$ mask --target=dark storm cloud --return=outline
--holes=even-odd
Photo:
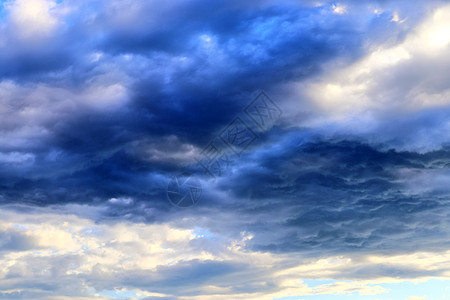
[[[443,220],[448,203],[449,190],[435,185],[434,181],[421,182],[420,172],[438,172],[449,175],[450,151],[446,149],[421,154],[413,152],[385,150],[383,145],[376,147],[357,140],[344,140],[315,137],[305,130],[293,130],[286,132],[274,131],[263,146],[255,148],[242,158],[235,161],[235,171],[218,178],[217,184],[205,182],[204,196],[198,206],[188,210],[179,211],[168,203],[165,194],[169,172],[162,176],[152,171],[155,167],[154,163],[137,160],[125,152],[121,152],[88,168],[60,177],[37,181],[19,181],[15,186],[20,194],[11,189],[4,197],[4,201],[9,202],[22,195],[24,201],[41,205],[65,202],[83,203],[96,202],[104,207],[101,218],[124,218],[139,221],[175,221],[185,219],[181,224],[189,227],[200,226],[220,235],[235,237],[245,230],[256,235],[248,245],[255,250],[282,252],[298,252],[332,254],[336,252],[371,251],[404,251],[412,247],[427,250],[437,250],[448,246],[440,239],[448,234],[445,228],[437,229],[438,224]],[[418,180],[424,190],[415,191],[407,186],[416,184]],[[214,215],[213,219],[199,221],[198,217]],[[230,223],[229,218],[232,214],[234,222]],[[272,152],[275,147],[282,150]],[[219,190],[225,197],[218,195]]]
[[[213,193],[206,197],[202,204],[226,215],[232,212],[240,216],[234,224],[226,227],[218,219],[210,224],[221,235],[231,227],[256,234],[251,243],[254,250],[282,252],[296,251],[327,254],[332,254],[336,251],[404,251],[410,249],[445,249],[448,245],[441,240],[443,236],[448,236],[447,230],[437,227],[447,213],[449,190],[433,179],[449,175],[450,153],[448,149],[423,153],[389,150],[381,150],[383,146],[375,147],[357,140],[338,140],[319,138],[304,141],[305,132],[298,131],[297,143],[291,132],[284,147],[276,142],[264,150],[259,150],[238,162],[243,166],[218,183],[213,188],[227,193],[225,198]],[[429,174],[425,182],[420,174]],[[274,144],[281,151],[271,151]],[[410,186],[420,185],[416,190]]]
[[[54,21],[37,20],[50,29],[36,41],[30,42],[23,37],[33,29],[25,26],[14,18],[14,6],[8,6],[4,27],[5,39],[10,42],[1,56],[4,96],[1,128],[4,133],[1,147],[8,163],[12,157],[19,157],[13,168],[4,163],[1,171],[4,199],[20,198],[40,203],[60,201],[90,201],[91,195],[104,195],[130,193],[131,181],[138,180],[140,172],[162,172],[171,168],[170,161],[143,163],[137,172],[130,169],[134,158],[122,153],[124,148],[139,147],[144,140],[166,139],[171,135],[180,140],[180,147],[201,147],[222,126],[231,120],[251,98],[251,92],[260,87],[268,88],[284,81],[309,75],[319,70],[322,63],[336,56],[354,56],[359,54],[360,34],[351,30],[352,23],[331,15],[326,24],[318,18],[327,9],[312,7],[291,5],[259,5],[251,8],[237,3],[193,1],[177,5],[163,5],[160,16],[154,13],[155,4],[140,2],[130,10],[130,15],[122,14],[123,3],[79,3],[69,16],[62,18],[57,12],[70,7],[64,2],[56,5],[48,17]],[[68,186],[83,187],[81,192],[67,190]],[[164,148],[164,141],[159,144],[154,142],[150,146],[160,149]],[[113,98],[125,89],[124,97]],[[59,189],[57,198],[45,195],[53,194]],[[128,101],[123,106],[119,101]]]
[[[322,113],[305,95],[310,91],[288,91],[295,85],[328,74],[331,68],[340,68],[370,56],[376,49],[401,44],[425,15],[441,2],[429,1],[350,1],[318,3],[314,1],[131,1],[47,1],[51,7],[33,8],[40,13],[27,15],[30,1],[10,1],[0,8],[0,203],[5,209],[5,227],[0,229],[0,254],[19,253],[3,272],[0,297],[40,299],[56,295],[93,297],[93,293],[135,289],[168,295],[149,299],[174,299],[178,297],[257,293],[256,297],[290,288],[285,281],[298,278],[284,273],[322,257],[348,256],[357,263],[301,276],[358,279],[385,277],[415,278],[446,275],[446,268],[425,269],[420,267],[372,263],[365,255],[392,255],[418,251],[446,251],[449,246],[449,212],[450,148],[446,145],[448,108],[412,107],[407,114],[396,109],[386,112],[387,103],[402,107],[406,96],[418,86],[431,95],[445,95],[447,84],[442,75],[449,60],[443,56],[414,58],[398,64],[396,69],[368,71],[357,84],[370,86],[369,96],[384,101],[372,111],[377,122],[362,135],[343,132],[330,125],[321,126]],[[213,182],[202,175],[202,200],[192,208],[180,209],[167,202],[168,180],[192,166],[201,150],[244,109],[259,89],[267,90],[286,115],[304,116],[313,126],[299,129],[302,120],[283,118],[266,131],[257,131],[258,138],[239,157],[234,155],[231,167]],[[35,214],[40,216],[29,229],[19,226]],[[325,104],[323,109],[332,112],[340,103]],[[15,219],[14,208],[26,217]],[[95,227],[112,228],[108,235]],[[56,244],[49,247],[47,237]],[[82,218],[71,224],[75,215]]]
[[[92,4],[80,2],[78,9],[42,40],[28,47],[12,33],[18,25],[10,24],[3,28],[11,45],[1,55],[2,136],[0,163],[0,199],[3,204],[22,203],[41,205],[75,203],[103,204],[105,217],[126,217],[139,220],[170,220],[172,216],[161,212],[177,214],[166,200],[165,190],[169,178],[193,161],[192,157],[252,99],[252,92],[260,88],[274,90],[282,84],[323,73],[323,64],[337,58],[352,61],[364,55],[368,44],[381,38],[386,27],[395,41],[402,39],[403,29],[395,29],[388,15],[358,14],[354,11],[349,19],[332,13],[332,3],[322,6],[267,3],[253,6],[222,1],[212,3],[203,1],[161,4],[160,14],[155,14],[155,3],[140,2],[126,9],[129,2],[110,4],[97,1]],[[228,226],[232,235],[243,230],[255,231],[254,248],[273,251],[295,251],[309,247],[346,249],[388,247],[384,240],[395,234],[412,232],[405,224],[422,227],[424,236],[433,221],[420,221],[419,216],[430,215],[445,206],[445,202],[425,195],[406,195],[398,169],[424,170],[435,161],[447,162],[448,150],[423,154],[383,150],[355,139],[350,141],[314,140],[307,143],[298,139],[305,132],[276,128],[262,136],[251,150],[235,163],[239,173],[227,174],[207,191],[198,210],[185,213],[192,216],[214,212],[218,214],[217,223],[206,224],[213,230],[221,230],[221,214],[233,213],[247,221]],[[218,191],[226,192],[227,199],[214,195]],[[273,235],[264,232],[275,223]],[[365,229],[359,233],[354,228]]]

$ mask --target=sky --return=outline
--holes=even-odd
[[[365,0],[353,1],[277,0],[89,0],[0,0],[0,299],[54,300],[79,299],[210,300],[318,300],[329,299],[420,300],[450,299],[450,1]]]

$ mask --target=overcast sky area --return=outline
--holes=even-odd
[[[320,300],[328,299],[419,300],[450,299],[450,1],[367,0],[351,1],[281,0],[0,0],[0,299],[54,300],[87,299],[204,300]]]

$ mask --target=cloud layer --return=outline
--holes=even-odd
[[[291,1],[164,1],[94,1],[0,0],[0,220],[0,298],[39,299],[143,298],[148,299],[269,299],[300,295],[357,293],[367,296],[390,292],[385,284],[407,280],[448,279],[448,181],[450,174],[449,121],[449,25],[450,7],[442,1],[365,1],[355,2]],[[167,199],[168,182],[184,171],[195,171],[195,179],[203,185],[200,203],[186,210],[174,206]],[[277,119],[261,129],[245,108],[264,89],[276,105]],[[226,168],[213,180],[196,168],[212,140],[228,158]],[[243,151],[224,145],[224,134],[237,138],[236,131],[224,130],[237,121],[253,138]],[[315,286],[305,281],[323,279],[336,281]]]

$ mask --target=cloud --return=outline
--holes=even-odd
[[[265,228],[256,221],[274,210],[275,203],[282,203],[271,225],[278,224],[279,230],[290,229],[279,236],[256,234],[251,246],[266,251],[297,251],[308,244],[332,251],[332,240],[340,239],[339,249],[355,249],[384,247],[391,244],[392,236],[415,233],[401,225],[397,233],[393,228],[402,224],[396,218],[407,212],[432,213],[444,204],[429,198],[436,185],[444,187],[437,175],[422,189],[413,189],[423,178],[419,174],[445,174],[445,169],[426,168],[434,155],[445,162],[446,153],[426,152],[423,157],[416,153],[388,151],[390,145],[405,145],[394,140],[399,134],[429,146],[430,133],[411,134],[409,128],[425,126],[430,129],[436,126],[434,139],[441,134],[442,122],[436,120],[437,112],[418,105],[416,117],[403,118],[392,131],[388,114],[381,114],[386,108],[383,94],[398,91],[386,74],[386,69],[402,72],[422,59],[442,63],[444,52],[434,57],[424,48],[415,47],[430,36],[437,36],[445,22],[446,7],[439,9],[420,25],[407,34],[404,39],[396,39],[405,29],[395,29],[393,35],[396,41],[364,53],[361,36],[352,29],[363,17],[352,20],[334,16],[330,6],[258,6],[254,14],[247,14],[247,6],[216,4],[219,9],[215,17],[197,13],[201,1],[181,4],[186,10],[167,4],[163,11],[186,22],[185,26],[170,24],[164,27],[157,26],[160,16],[148,19],[148,26],[136,26],[131,20],[142,17],[154,5],[138,1],[125,15],[119,14],[122,4],[115,2],[105,4],[105,10],[98,11],[82,1],[77,8],[97,16],[88,22],[66,4],[55,4],[47,12],[60,17],[70,15],[82,25],[77,31],[69,25],[49,37],[60,42],[76,34],[82,36],[92,27],[105,34],[104,38],[84,44],[77,52],[67,47],[61,50],[79,62],[72,67],[70,62],[62,69],[29,77],[26,85],[14,77],[1,83],[3,97],[2,148],[4,186],[2,196],[4,203],[24,203],[44,205],[59,203],[88,203],[103,204],[103,218],[122,217],[138,220],[154,221],[171,217],[165,193],[168,179],[182,167],[190,163],[213,135],[236,115],[251,98],[250,89],[270,82],[277,96],[277,83],[301,80],[314,95],[322,95],[317,101],[338,101],[341,108],[331,114],[357,108],[373,110],[374,130],[386,144],[379,147],[372,143],[353,138],[340,138],[340,142],[325,140],[333,137],[327,128],[319,127],[318,132],[326,132],[323,140],[299,146],[295,136],[314,135],[313,131],[275,129],[259,140],[256,148],[237,160],[233,171],[217,181],[217,185],[205,191],[205,210],[236,209],[235,214],[245,216],[241,229]],[[335,62],[336,56],[353,63],[349,67],[324,73],[319,69]],[[349,12],[371,14],[374,22],[388,22],[386,15],[376,16],[366,8],[349,6]],[[350,86],[341,83],[312,86],[318,76],[325,82],[328,77],[351,82]],[[291,127],[289,105],[281,100],[280,104],[288,116],[282,125]],[[375,228],[382,216],[392,218],[392,225],[386,224],[386,228]],[[363,233],[354,232],[348,223],[368,226]],[[376,90],[364,84],[368,79],[380,85]],[[319,220],[332,220],[332,225],[319,226]],[[329,14],[329,23],[319,21],[322,14]],[[392,109],[404,108],[400,98]],[[374,90],[379,92],[380,101],[373,101]],[[408,87],[407,81],[397,80],[395,84]],[[176,37],[187,43],[171,44]],[[269,138],[278,133],[285,141]],[[285,149],[283,155],[276,156],[276,149]],[[439,90],[446,86],[433,79]],[[12,169],[5,166],[13,161],[17,163]],[[236,236],[237,224],[229,233]],[[204,19],[205,27],[193,15]],[[364,85],[352,85],[353,78]],[[404,183],[398,178],[410,174]],[[209,224],[213,230],[219,230],[216,224]],[[440,120],[445,120],[446,114],[441,112]],[[301,238],[304,227],[309,232]],[[337,28],[349,28],[350,33]]]
[[[197,227],[180,227],[172,222],[150,225],[143,223],[131,223],[124,221],[99,223],[64,211],[59,207],[34,209],[18,212],[10,209],[1,211],[2,236],[17,236],[9,239],[11,247],[2,247],[0,262],[2,268],[0,289],[12,298],[50,299],[55,293],[61,297],[83,298],[133,295],[132,298],[153,297],[167,299],[224,299],[229,296],[235,299],[271,299],[276,297],[318,295],[382,295],[389,292],[385,284],[408,281],[423,282],[433,278],[448,279],[448,250],[434,252],[418,251],[395,255],[390,254],[364,253],[345,255],[310,257],[296,254],[282,255],[248,249],[246,245],[254,238],[251,234],[243,233],[236,239],[220,234],[204,236],[198,234],[201,230]],[[304,280],[322,278],[337,279],[331,282],[311,285]],[[83,207],[70,211],[80,211]],[[90,207],[91,211],[98,208]]]
[[[160,14],[147,14],[155,8],[153,3],[135,2],[126,14],[121,13],[123,3],[98,1],[92,4],[82,1],[76,4],[64,2],[37,1],[25,9],[20,2],[10,2],[5,6],[2,30],[5,34],[0,91],[2,96],[1,157],[8,161],[21,158],[20,166],[3,169],[7,189],[14,195],[4,195],[5,200],[21,195],[21,200],[42,203],[63,202],[71,198],[76,201],[92,201],[99,197],[105,200],[127,195],[129,187],[120,188],[112,181],[128,179],[134,182],[134,175],[126,171],[115,173],[115,180],[110,175],[132,161],[144,180],[146,176],[157,178],[156,185],[160,185],[168,175],[162,173],[189,162],[218,129],[231,120],[243,107],[242,103],[250,101],[253,89],[270,84],[267,74],[278,74],[276,81],[281,82],[288,78],[307,76],[318,71],[322,63],[338,54],[352,54],[360,41],[338,31],[332,40],[324,34],[318,37],[310,32],[311,27],[326,32],[333,32],[333,27],[315,20],[317,16],[328,12],[324,8],[287,4],[291,9],[270,4],[258,5],[255,14],[249,14],[247,5],[217,3],[217,15],[211,16],[197,12],[203,3],[198,1],[175,4],[167,3]],[[55,191],[51,187],[77,176],[76,182],[90,190],[99,184],[89,180],[99,180],[115,191],[96,192],[81,196],[79,191],[68,192],[67,188],[60,188],[58,197],[48,196]],[[12,35],[17,20],[46,32],[37,42],[26,46]],[[169,22],[163,27],[157,25],[164,16],[183,21],[184,25]],[[131,20],[145,17],[149,26],[139,26]],[[337,42],[344,46],[338,49],[333,46]]]
[[[0,298],[54,299],[127,298],[160,299],[266,299],[303,295],[376,295],[390,292],[385,283],[448,277],[448,213],[448,82],[448,5],[437,1],[414,3],[403,1],[318,2],[314,1],[183,1],[71,1],[18,0],[1,3],[0,18],[0,221]],[[242,153],[225,152],[232,157],[229,168],[212,181],[203,174],[196,174],[202,185],[202,199],[194,208],[178,209],[167,201],[167,184],[173,176],[187,170],[194,171],[199,154],[237,115],[246,123],[256,126],[243,110],[259,89],[265,89],[282,110],[282,117],[268,130],[256,130],[256,140]],[[312,286],[304,280],[331,278],[335,281]]]
[[[447,55],[449,43],[444,33],[448,25],[446,16],[450,11],[447,4],[428,12],[425,18],[418,24],[406,24],[410,29],[405,32],[406,27],[392,28],[399,35],[395,40],[387,39],[382,43],[369,44],[367,48],[368,52],[365,56],[350,64],[329,64],[329,73],[312,77],[297,84],[297,91],[316,104],[317,109],[327,116],[318,121],[323,124],[333,124],[337,131],[354,133],[360,135],[368,135],[373,139],[384,142],[394,141],[395,146],[405,147],[409,144],[411,149],[430,147],[436,149],[447,141],[445,124],[427,126],[425,114],[437,116],[448,111],[449,88],[444,79],[448,61]],[[410,132],[420,132],[414,138],[404,131],[403,122],[408,122],[408,126],[413,126],[414,130],[409,127]],[[424,140],[424,136],[429,134],[430,138]],[[400,23],[398,16],[396,20]]]
[[[2,281],[1,289],[20,297],[51,299],[51,295],[82,298],[97,295],[107,295],[114,291],[119,294],[132,292],[136,295],[174,299],[221,299],[231,295],[237,299],[266,299],[294,293],[305,295],[338,293],[343,294],[358,292],[362,295],[371,295],[387,292],[379,286],[368,286],[368,281],[340,282],[310,287],[300,280],[293,280],[299,272],[307,272],[309,278],[320,276],[341,276],[351,268],[355,269],[365,261],[376,263],[376,259],[383,260],[385,264],[395,262],[400,265],[391,268],[402,268],[404,257],[366,257],[358,260],[335,258],[303,260],[300,266],[298,258],[287,256],[276,256],[266,253],[247,251],[242,247],[250,237],[243,234],[240,240],[231,240],[224,237],[196,237],[194,228],[186,229],[176,227],[170,223],[151,225],[123,222],[96,224],[89,220],[69,214],[61,214],[54,210],[39,209],[22,213],[2,210],[2,226],[5,233],[21,232],[35,242],[25,247],[10,247],[0,260]],[[420,262],[427,264],[439,263],[429,254],[420,254]],[[215,245],[219,239],[224,239],[219,250],[213,250],[206,245]],[[13,292],[11,285],[16,287]]]

